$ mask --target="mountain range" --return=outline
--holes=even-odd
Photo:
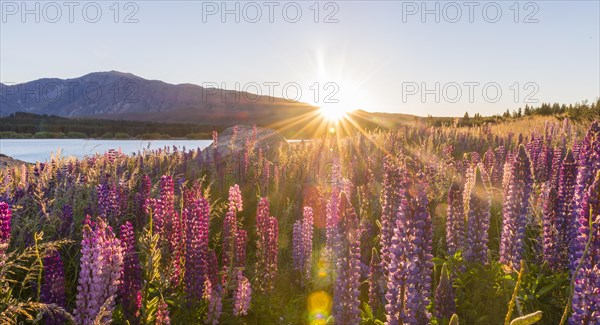
[[[270,120],[275,121],[316,110],[314,106],[275,97],[261,96],[244,92],[203,87],[191,84],[180,84],[176,85],[157,80],[147,80],[132,74],[115,71],[91,73],[78,78],[66,79],[46,78],[15,85],[1,85],[0,97],[1,105],[0,116],[4,116],[17,112],[54,115],[64,117],[122,119],[131,120],[212,124],[239,122],[249,123]]]
[[[294,128],[301,129],[303,124],[324,118],[318,114],[318,107],[303,103],[275,97],[254,95],[250,93],[213,88],[206,88],[192,84],[171,84],[158,80],[148,80],[132,74],[115,71],[91,73],[78,78],[66,79],[46,78],[14,85],[0,84],[0,118],[18,112],[51,115],[70,118],[145,121],[167,123],[186,123],[229,126],[239,124],[270,126],[276,129],[283,129],[295,123]],[[391,128],[415,119],[415,116],[400,114],[370,113],[363,111],[355,111],[350,114],[359,126],[371,129],[377,127]]]

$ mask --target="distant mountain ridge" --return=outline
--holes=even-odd
[[[171,84],[158,80],[148,80],[129,73],[111,71],[91,73],[78,78],[66,79],[46,78],[15,85],[0,84],[0,116],[6,116],[16,112],[24,112],[38,114],[44,114],[75,118],[85,117],[147,121],[213,124],[253,123],[266,124],[301,115],[317,110],[314,106],[284,99],[256,95],[237,91],[207,88],[191,84]]]

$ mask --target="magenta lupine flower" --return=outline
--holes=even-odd
[[[222,248],[222,264],[224,268],[228,268],[235,265],[234,262],[234,253],[235,243],[237,235],[237,220],[235,215],[235,211],[230,208],[226,215],[224,219],[222,233],[223,237]]]
[[[436,289],[435,294],[435,316],[440,320],[444,319],[449,320],[456,311],[456,305],[454,299],[454,294],[451,280],[448,271],[447,266],[444,262],[442,269],[439,283]]]
[[[55,304],[61,307],[66,307],[66,298],[65,283],[64,266],[58,251],[52,251],[42,259],[44,267],[43,272],[43,280],[40,292],[40,301],[47,304]],[[56,314],[52,314],[44,316],[44,324],[64,324],[66,321],[62,315]]]
[[[308,281],[311,279],[313,242],[314,222],[313,212],[312,208],[307,206],[303,208],[302,234],[302,248],[304,263],[304,268],[305,280]]]
[[[488,232],[490,221],[490,212],[491,198],[489,193],[483,183],[481,168],[477,168],[474,186],[470,189],[470,193],[466,191],[465,196],[469,198],[467,228],[466,241],[464,247],[464,252],[465,260],[484,264],[487,263],[488,241]]]
[[[184,209],[183,214],[186,225],[185,248],[185,268],[184,279],[185,289],[189,302],[195,303],[199,301],[204,293],[204,284],[207,273],[208,244],[209,236],[209,227],[210,209],[208,201],[203,197]]]
[[[120,229],[120,237],[123,254],[123,267],[122,280],[119,286],[119,295],[122,300],[123,308],[124,313],[129,320],[133,321],[136,317],[135,315],[139,312],[138,297],[141,293],[141,268],[136,249],[136,240],[133,227],[130,222],[126,222]]]
[[[213,283],[212,284],[214,288],[219,282],[219,269],[218,260],[216,254],[214,250],[209,249],[208,251],[207,260],[207,282]],[[210,293],[210,290],[206,289],[204,291],[205,294]]]
[[[248,279],[243,275],[241,270],[238,270],[237,275],[237,288],[235,292],[234,299],[234,305],[233,312],[234,316],[238,317],[243,315],[247,315],[247,312],[250,306],[252,290],[251,285]]]
[[[153,225],[155,233],[160,235],[167,230],[167,225],[175,215],[174,204],[174,187],[172,178],[169,176],[162,176],[160,180],[160,197],[157,199],[151,199],[149,202],[149,206],[152,211]],[[167,239],[171,234],[167,234]]]
[[[10,242],[11,232],[11,224],[12,212],[8,204],[4,202],[0,202],[0,245],[5,244],[6,246]]]
[[[168,306],[165,301],[161,299],[158,304],[155,322],[156,325],[171,325],[169,310],[168,311]]]
[[[432,229],[431,218],[427,209],[428,201],[426,193],[427,184],[423,181],[423,175],[420,173],[413,187],[403,196],[398,214],[390,248],[389,274],[387,284],[386,303],[386,316],[388,324],[425,324],[429,322],[430,315],[427,310],[431,293],[431,277],[430,273],[433,266],[432,245]]]
[[[453,182],[448,193],[448,201],[446,227],[446,238],[448,251],[448,255],[452,256],[458,251],[464,249],[465,239],[465,221],[463,199],[463,192],[459,184]]]
[[[93,226],[89,216],[87,216],[83,229],[83,234],[81,254],[81,268],[79,276],[76,309],[74,313],[76,321],[81,324],[93,324],[96,316],[105,302],[110,301],[106,307],[110,313],[114,308],[114,302],[121,278],[123,263],[123,251],[119,239],[116,238],[111,228],[102,218],[98,218],[97,222]],[[103,319],[103,323],[109,319]]]
[[[571,218],[571,225],[569,225],[571,233],[577,233],[580,226],[577,222],[580,218],[583,203],[583,199],[587,190],[591,185],[598,170],[600,170],[600,123],[596,120],[591,126],[586,135],[582,143],[578,159],[579,163],[577,174],[576,184],[573,197],[574,203]],[[576,255],[576,246],[570,241],[571,249],[569,253],[570,269],[573,272],[577,264],[578,257]]]
[[[169,249],[172,255],[172,263],[171,284],[174,286],[179,286],[182,276],[182,262],[184,251],[184,247],[185,243],[182,239],[183,235],[183,223],[182,216],[176,211],[170,223],[171,227],[170,231]]]
[[[579,225],[574,257],[581,266],[578,271],[574,274],[574,287],[572,304],[573,312],[569,320],[569,324],[600,324],[600,170],[599,170],[592,185],[585,191],[578,221]],[[583,255],[587,247],[587,253]]]
[[[342,183],[341,174],[341,167],[339,163],[334,163],[332,167],[331,190],[331,195],[326,208],[326,248],[335,256],[337,245],[340,239],[339,226],[340,219],[339,210],[341,187]]]
[[[337,244],[338,246],[336,260],[336,277],[334,290],[333,311],[333,316],[337,324],[360,324],[360,276],[361,272],[360,249],[360,230],[358,229],[358,218],[354,210],[345,193],[342,193],[340,200],[340,211],[342,215],[340,223],[341,233],[340,240]]]
[[[238,229],[236,233],[235,244],[235,263],[236,267],[245,267],[246,262],[246,258],[247,244],[248,238],[247,231],[243,229]]]
[[[529,201],[532,189],[531,167],[530,162],[524,147],[521,144],[517,155],[513,161],[507,190],[506,188],[503,205],[503,227],[501,236],[500,253],[500,262],[517,268],[522,258],[524,248],[525,230],[527,223],[527,217],[529,210]]]
[[[278,247],[278,223],[276,218],[270,215],[269,208],[269,201],[265,198],[261,198],[258,204],[256,219],[257,234],[256,267],[256,271],[260,272],[261,276],[256,278],[258,291],[268,292],[273,289],[275,280],[277,273]],[[302,234],[302,229],[300,229],[300,245],[303,246]],[[303,247],[299,249],[303,251]],[[292,249],[297,250],[297,248]]]
[[[222,264],[225,269],[236,265],[234,253],[238,231],[236,214],[238,211],[242,211],[243,205],[241,193],[238,185],[236,184],[229,188],[229,199],[228,210],[224,219],[222,234],[223,238],[222,249]]]

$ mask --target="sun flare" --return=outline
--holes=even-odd
[[[349,111],[350,110],[346,109],[341,105],[337,104],[332,104],[334,105],[330,105],[322,106],[320,108],[320,114],[327,120],[332,122],[336,122],[341,120],[346,117]]]

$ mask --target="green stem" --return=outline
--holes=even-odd
[[[510,324],[513,311],[517,297],[520,287],[525,268],[525,264],[523,259],[520,262],[520,270],[518,276],[517,282],[514,289],[511,299],[508,306],[508,311],[506,315],[504,325],[509,325]]]
[[[38,242],[40,240],[43,238],[43,232],[39,232],[41,233],[35,233],[34,236],[36,259],[40,266],[40,269],[37,275],[37,301],[39,301],[41,292],[42,273],[43,271],[43,261],[42,261],[39,249]]]

